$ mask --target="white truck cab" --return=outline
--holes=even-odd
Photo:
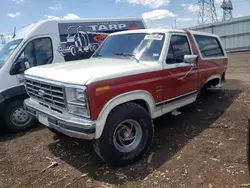
[[[144,21],[140,19],[129,18],[131,19],[89,19],[67,20],[46,20],[37,22],[26,27],[17,32],[13,37],[0,51],[0,116],[1,126],[4,126],[8,131],[17,132],[29,128],[35,124],[35,120],[24,111],[23,104],[23,100],[28,97],[24,85],[24,78],[23,73],[27,68],[42,65],[60,62],[64,62],[90,58],[95,51],[109,34],[114,32],[126,30],[142,29],[146,28]]]

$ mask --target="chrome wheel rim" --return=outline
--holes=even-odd
[[[28,125],[31,120],[31,116],[25,111],[23,107],[19,107],[15,109],[14,109],[11,114],[10,119],[11,123],[15,125],[15,126],[22,127]]]
[[[121,152],[127,153],[132,151],[137,148],[141,141],[142,137],[142,129],[140,125],[137,121],[130,119],[129,119],[120,123],[117,127],[114,132],[113,139],[114,145],[117,150]]]

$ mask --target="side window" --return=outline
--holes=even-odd
[[[168,64],[172,64],[176,62],[175,61],[173,49],[172,44],[170,44],[169,49],[167,56],[167,62]]]
[[[203,57],[207,58],[210,57],[223,57],[224,55],[224,53],[220,44],[217,38],[213,37],[197,35],[195,35],[195,39],[197,43],[202,56]]]
[[[172,35],[170,42],[169,50],[168,52],[167,59],[167,63],[170,64],[176,63],[180,63],[184,62],[184,55],[190,55],[191,53],[191,52],[187,37],[182,35]]]
[[[23,58],[25,57],[28,59],[31,66],[31,67],[36,66],[48,64],[52,63],[53,59],[53,52],[51,39],[47,38],[43,38],[39,39],[36,39],[28,43],[26,47],[24,48],[19,57]]]

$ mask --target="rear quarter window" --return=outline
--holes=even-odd
[[[199,35],[194,35],[196,41],[198,45],[198,47],[200,51],[203,58],[211,58],[224,57],[225,54],[224,53],[221,45],[219,41],[216,37],[205,36]]]

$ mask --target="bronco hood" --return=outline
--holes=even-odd
[[[93,82],[97,81],[110,79],[129,75],[134,74],[138,74],[144,72],[148,72],[144,69],[148,69],[153,72],[152,66],[158,69],[161,66],[156,62],[152,62],[147,64],[143,63],[137,63],[136,61],[128,59],[122,59],[100,58],[92,58],[90,59],[77,61],[73,61],[65,63],[58,63],[47,65],[35,67],[28,69],[25,73],[26,76],[38,77],[39,78],[66,83],[73,84],[85,85],[88,81]]]

